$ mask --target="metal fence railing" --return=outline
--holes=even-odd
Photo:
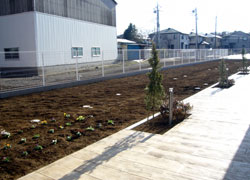
[[[0,92],[4,92],[30,88],[35,87],[45,86],[59,84],[68,82],[79,81],[127,73],[144,70],[150,68],[148,60],[151,56],[151,49],[145,49],[143,50],[119,50],[118,52],[110,51],[103,51],[98,55],[92,56],[90,52],[83,52],[83,56],[76,57],[72,57],[71,52],[0,52]],[[222,58],[228,55],[228,50],[223,49],[207,50],[195,50],[189,49],[183,50],[175,49],[173,50],[165,49],[158,50],[161,66],[164,67],[206,61],[210,61]],[[10,54],[12,53],[19,53],[17,54]]]

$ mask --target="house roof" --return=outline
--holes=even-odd
[[[196,35],[197,34],[192,32],[188,35],[191,37],[195,37]],[[202,37],[206,37],[202,34],[198,34],[198,36]]]
[[[117,41],[118,43],[129,44],[136,44],[136,42],[125,39],[119,39],[118,37]]]
[[[116,4],[118,3],[114,0],[111,0]]]
[[[187,33],[183,33],[172,28],[170,28],[160,31],[160,34],[178,34],[176,33],[181,34],[185,34]],[[153,33],[149,35],[153,35],[156,33]]]
[[[205,34],[204,36],[208,38],[214,38],[215,36],[214,34]],[[221,39],[223,37],[216,35],[216,37],[217,38]]]

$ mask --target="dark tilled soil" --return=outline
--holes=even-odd
[[[87,85],[51,91],[23,96],[0,100],[0,130],[4,129],[12,134],[9,139],[0,138],[0,179],[15,179],[33,171],[99,140],[147,117],[149,113],[145,110],[144,99],[144,92],[148,79],[146,75],[140,75],[131,77],[111,80],[94,84]],[[174,86],[175,97],[180,100],[185,98],[197,92],[193,87],[201,86],[201,90],[207,87],[203,83],[213,84],[218,81],[218,61],[167,70],[163,72],[164,76],[164,87],[167,89]],[[227,63],[231,73],[235,73],[241,64],[240,62],[231,61]],[[36,124],[35,130],[31,128],[33,119],[47,120],[47,125]],[[82,122],[76,122],[76,118],[81,114],[87,118]],[[78,138],[74,135],[74,131],[81,131],[83,135]],[[42,146],[43,150],[37,151],[33,149],[38,144]],[[3,148],[6,143],[12,145],[11,149],[4,150]],[[19,144],[20,138],[27,138],[27,143]],[[3,162],[2,157],[9,157],[11,162]],[[52,139],[58,139],[57,145],[51,145]],[[83,108],[83,104],[93,106],[93,109]],[[71,118],[68,119],[63,116],[64,112],[70,114]],[[94,127],[95,131],[87,131],[86,128],[90,126]],[[67,142],[66,137],[70,135],[75,139]],[[29,154],[25,157],[21,156],[23,151],[28,151]],[[108,125],[107,120],[113,120],[115,125]],[[48,133],[48,129],[54,129],[56,133],[52,134]],[[36,134],[40,134],[40,138],[36,139],[31,138]],[[64,126],[68,122],[72,122],[72,126]],[[57,122],[50,121],[53,116]],[[102,127],[97,127],[100,122]],[[19,134],[19,129],[24,132]],[[118,92],[122,96],[116,96]],[[177,81],[172,79],[177,77]],[[64,129],[58,127],[62,125]]]

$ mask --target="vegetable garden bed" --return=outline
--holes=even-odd
[[[33,171],[99,140],[143,119],[149,115],[145,108],[144,99],[145,95],[144,90],[148,81],[147,75],[138,75],[138,76],[116,79],[98,83],[40,93],[17,97],[0,100],[0,131],[10,132],[10,136],[2,135],[0,138],[0,179],[15,179]],[[183,67],[163,71],[164,78],[163,83],[166,90],[173,86],[175,96],[179,101],[217,82],[219,77],[218,66],[218,61],[206,63]],[[237,72],[241,64],[239,61],[227,61],[230,74]],[[30,122],[37,119],[41,122]]]

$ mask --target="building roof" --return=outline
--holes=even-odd
[[[160,31],[160,34],[178,34],[176,33],[180,34],[184,34],[188,35],[185,33],[183,33],[172,28],[170,28]],[[152,33],[149,35],[154,35],[155,33],[156,32]]]
[[[197,34],[192,32],[188,35],[191,37],[195,37],[196,35]],[[198,36],[202,37],[206,37],[202,34],[198,34]]]
[[[215,36],[214,34],[205,34],[204,36],[208,38],[214,38]],[[223,37],[216,35],[216,37],[217,38],[221,39]]]
[[[136,44],[136,42],[125,39],[119,39],[118,37],[117,41],[118,43],[127,44]]]

